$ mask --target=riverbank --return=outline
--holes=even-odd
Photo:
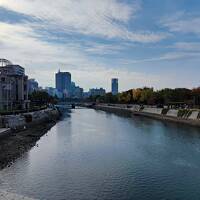
[[[12,162],[18,158],[24,153],[34,146],[35,146],[37,141],[49,130],[57,123],[55,122],[50,122],[46,123],[43,123],[36,126],[34,126],[23,131],[17,132],[11,131],[13,132],[0,140],[0,169],[3,169],[4,167],[8,166],[13,163]]]
[[[3,118],[4,126],[6,126],[9,128],[1,128],[0,143],[0,169],[2,169],[9,165],[32,147],[36,145],[36,142],[54,126],[59,119],[61,115],[58,110],[52,109],[45,109],[45,110],[29,113],[21,115],[6,116]]]
[[[11,133],[11,129],[9,128],[0,128],[0,138],[1,138]]]
[[[188,111],[191,113],[188,116],[184,115],[180,117],[179,114],[179,110],[168,110],[164,115],[163,113],[163,109],[155,108],[148,108],[140,109],[136,107],[132,107],[128,108],[126,106],[110,105],[100,105],[102,104],[93,106],[94,109],[101,110],[108,112],[117,113],[115,114],[125,115],[129,117],[132,117],[141,116],[155,119],[165,121],[177,123],[184,124],[197,127],[200,127],[199,111],[197,114],[197,111]]]

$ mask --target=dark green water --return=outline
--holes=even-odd
[[[38,143],[39,146],[34,148],[19,159],[9,168],[7,168],[0,172],[0,189],[5,189],[20,194],[39,199],[62,200],[60,199],[79,200],[91,200],[95,199],[100,200],[150,200],[176,200],[200,200],[200,133],[199,129],[171,123],[165,123],[150,119],[139,117],[132,119],[122,117],[100,111],[96,111],[87,109],[78,109],[71,112],[44,136]]]

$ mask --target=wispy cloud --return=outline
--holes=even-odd
[[[137,86],[140,85],[140,86],[145,82],[152,83],[152,85],[158,81],[158,78],[153,75],[140,73],[131,71],[127,71],[126,69],[115,69],[105,64],[98,61],[92,60],[87,57],[82,50],[82,46],[73,46],[71,43],[63,45],[53,44],[40,40],[40,38],[34,30],[27,26],[2,23],[0,23],[0,54],[4,57],[10,59],[14,62],[21,64],[26,67],[27,73],[31,76],[35,77],[39,80],[42,85],[48,85],[54,83],[54,74],[59,68],[62,70],[69,70],[73,75],[73,79],[82,86],[87,89],[92,85],[101,85],[109,90],[108,85],[110,85],[109,81],[112,76],[116,76],[120,78],[121,88],[123,90],[129,86],[131,89],[131,84],[133,84],[133,80],[137,80]],[[99,46],[94,43],[92,49],[98,53],[102,53],[102,51],[112,51],[112,46],[107,45]],[[90,51],[89,47],[85,51]],[[106,79],[109,82],[105,82]]]
[[[200,31],[200,15],[194,15],[183,12],[178,12],[170,16],[166,16],[161,20],[161,24],[165,27],[169,29],[172,32],[191,33],[198,35],[199,35]]]
[[[123,0],[16,0],[0,0],[0,18],[3,10],[4,19],[0,19],[0,55],[11,60],[15,63],[19,63],[26,68],[28,74],[38,79],[43,86],[50,85],[54,85],[54,73],[59,69],[72,72],[73,78],[78,84],[87,89],[92,86],[102,86],[109,90],[110,80],[111,76],[116,76],[120,78],[120,82],[121,90],[133,87],[139,87],[144,85],[161,86],[165,77],[160,78],[154,69],[154,65],[158,65],[170,61],[176,67],[176,62],[185,59],[190,60],[195,59],[200,57],[199,49],[200,44],[193,39],[186,40],[192,42],[185,42],[184,38],[178,37],[186,33],[190,36],[195,34],[195,38],[198,38],[199,32],[198,15],[189,15],[181,12],[168,16],[161,21],[159,25],[155,23],[162,17],[156,13],[152,13],[152,19],[144,19],[145,12],[149,13],[151,8],[145,7],[141,0],[121,1]],[[168,77],[165,83],[170,83],[173,81]]]
[[[130,60],[126,60],[122,59],[121,62],[121,64],[128,65],[132,64],[145,63],[157,62],[164,61],[174,61],[186,59],[199,58],[200,56],[200,52],[188,52],[180,51],[182,52],[174,51],[176,52],[172,52],[166,53],[156,57],[146,58],[135,60],[134,59]]]
[[[36,25],[42,28],[52,29],[62,31],[69,33],[77,33],[86,35],[110,38],[118,38],[120,39],[146,43],[151,42],[157,42],[164,39],[168,37],[168,35],[164,33],[156,33],[145,30],[140,31],[127,29],[126,25],[130,20],[134,20],[135,15],[140,8],[140,2],[135,0],[130,4],[122,3],[122,1],[116,0],[103,0],[99,1],[89,0],[56,0],[58,1],[50,0],[33,0],[18,0],[17,2],[14,0],[1,0],[0,5],[4,8],[29,16],[32,16],[36,21]]]
[[[199,52],[200,52],[200,42],[178,42],[176,43],[171,47],[182,51]]]
[[[118,53],[126,48],[126,46],[118,45],[114,44],[110,44],[96,43],[89,43],[91,42],[87,43],[84,47],[84,51],[90,54],[99,55],[103,55],[118,54]]]

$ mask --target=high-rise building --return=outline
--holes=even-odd
[[[117,78],[113,78],[112,81],[111,86],[112,84],[112,93],[113,95],[117,95],[118,93],[118,79]]]
[[[57,74],[56,72],[56,89],[63,94],[63,97],[70,97],[71,93],[71,74],[68,72],[60,72],[60,69]]]

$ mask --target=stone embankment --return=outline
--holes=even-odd
[[[142,107],[138,105],[130,105],[110,104],[99,104],[94,106],[93,107],[93,108],[109,112],[128,115],[129,116],[138,116],[138,115],[157,119],[162,120],[174,122],[186,124],[200,127],[200,110],[194,109],[172,109],[162,108],[150,107],[146,106]]]
[[[59,113],[57,109],[47,108],[49,109],[46,109],[38,111],[28,113],[24,113],[16,115],[10,115],[0,116],[0,127],[14,129],[18,130],[19,129],[23,128],[27,128],[31,126],[54,120],[57,120],[58,116],[59,118]]]
[[[47,133],[50,128],[55,125],[56,121],[59,119],[60,115],[59,111],[55,109],[47,109],[34,112],[23,114],[18,115],[0,116],[1,121],[0,134],[0,168],[4,168],[10,164],[17,158],[32,147],[36,145],[36,143],[40,138],[42,136]]]

